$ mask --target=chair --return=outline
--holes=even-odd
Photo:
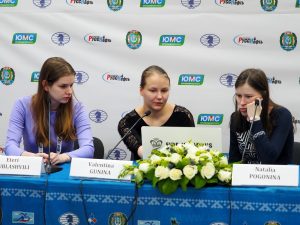
[[[300,142],[294,142],[293,146],[293,150],[292,163],[295,164],[300,164]]]
[[[104,155],[104,147],[102,142],[99,138],[95,137],[93,137],[93,139],[94,149],[95,149],[93,158],[98,159],[103,159]],[[74,149],[78,149],[79,147],[78,141],[77,139],[74,143]]]

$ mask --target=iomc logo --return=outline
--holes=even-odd
[[[140,5],[140,7],[163,7],[165,4],[165,0],[141,0]]]
[[[200,74],[181,74],[178,81],[178,85],[202,85],[204,80],[204,75]]]
[[[200,114],[198,117],[198,119],[197,124],[206,125],[218,125],[222,124],[223,120],[223,114]]]
[[[185,39],[185,35],[161,35],[159,42],[159,45],[162,46],[182,46],[184,43]]]
[[[15,7],[17,5],[18,1],[19,0],[0,0],[0,7]]]
[[[13,36],[12,44],[33,44],[35,43],[37,38],[37,34],[35,33],[15,33]]]

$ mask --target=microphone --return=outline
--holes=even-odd
[[[244,157],[246,148],[251,134],[252,128],[256,113],[257,108],[260,104],[260,100],[259,99],[255,99],[255,105],[254,114],[252,120],[250,120],[250,127],[248,135],[246,137],[245,144],[242,155],[242,163],[244,163]]]
[[[149,110],[145,112],[143,116],[138,119],[130,128],[125,134],[113,148],[109,151],[107,156],[106,159],[108,159],[113,151],[123,140],[137,124],[137,123],[145,117],[150,115],[151,113],[151,111]]]
[[[48,149],[48,160],[45,164],[45,170],[47,174],[54,173],[62,170],[62,168],[51,164],[50,156],[51,150],[51,136],[50,132],[51,128],[51,100],[49,95],[48,98],[48,138],[49,142]]]

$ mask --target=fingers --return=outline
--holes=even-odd
[[[59,164],[70,161],[70,157],[66,154],[65,153],[63,154],[58,154],[54,153],[50,155],[50,159],[51,163],[52,164],[54,165]]]
[[[59,155],[55,153],[51,152],[50,155],[50,160],[51,164],[55,165],[59,163]]]

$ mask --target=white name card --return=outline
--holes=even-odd
[[[126,165],[132,165],[132,161],[114,160],[95,159],[77,158],[72,158],[71,166],[70,171],[70,176],[72,177],[83,178],[88,178],[109,179],[113,179],[113,180],[117,179],[126,180],[130,180],[131,176],[130,175],[123,178],[118,178],[119,174],[123,169],[125,164]]]
[[[233,164],[232,179],[232,186],[291,186],[299,186],[299,165],[274,165],[252,164]]]
[[[42,165],[42,157],[37,157],[17,156],[0,156],[0,174],[9,175],[13,175],[34,176],[39,176],[41,175]]]

